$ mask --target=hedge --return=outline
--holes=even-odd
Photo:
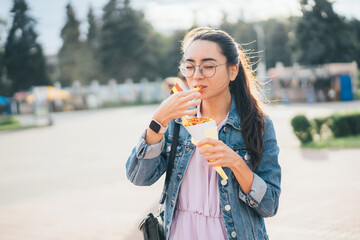
[[[299,140],[302,144],[310,142],[313,140],[313,135],[317,133],[317,134],[321,135],[321,129],[324,124],[330,129],[332,133],[335,138],[360,135],[360,112],[355,112],[351,113],[336,113],[332,115],[325,117],[315,118],[312,120],[308,120],[305,115],[301,114],[297,115],[292,118],[291,123],[294,133]]]
[[[18,122],[14,117],[10,116],[11,117],[0,117],[0,126],[5,125],[13,124]]]
[[[303,144],[310,142],[312,142],[312,137],[311,130],[312,128],[310,122],[306,117],[305,115],[297,115],[291,120],[291,124],[294,132],[297,137],[301,142]]]
[[[349,113],[345,114],[335,114],[330,117],[329,126],[328,124],[329,127],[332,131],[335,137],[355,136],[359,134],[360,134],[360,113]]]

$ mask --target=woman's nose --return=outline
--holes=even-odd
[[[193,77],[197,79],[202,78],[203,78],[202,71],[200,67],[201,66],[197,66],[197,68],[196,66],[194,72],[195,70],[194,75]]]

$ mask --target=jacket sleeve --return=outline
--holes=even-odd
[[[151,185],[157,181],[162,175],[166,170],[167,166],[166,149],[166,142],[168,131],[164,134],[164,136],[159,143],[152,145],[148,145],[145,140],[146,129],[141,136],[137,145],[132,151],[132,152],[126,163],[126,171],[127,177],[130,181],[136,185],[143,186],[147,186]]]
[[[251,207],[259,214],[264,217],[270,217],[275,215],[278,209],[280,193],[281,191],[280,185],[281,181],[281,168],[278,162],[279,148],[277,144],[276,136],[273,124],[271,120],[266,117],[265,120],[266,127],[264,137],[264,148],[261,161],[254,173],[254,177],[253,182],[250,193],[246,194],[240,189],[239,194],[240,199],[244,201],[247,205]]]

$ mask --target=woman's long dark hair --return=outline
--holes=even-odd
[[[233,40],[230,35],[223,31],[210,28],[200,27],[192,30],[186,34],[182,44],[182,49],[183,53],[192,42],[196,40],[205,40],[214,42],[218,44],[222,51],[222,54],[226,57],[228,66],[233,65],[239,65],[239,71],[235,81],[230,82],[230,92],[235,96],[236,107],[241,120],[241,131],[246,147],[250,151],[252,156],[251,160],[254,170],[259,165],[264,147],[263,135],[265,127],[264,113],[260,106],[260,102],[258,98],[258,87],[256,78],[253,73],[249,59],[245,54],[240,45]]]

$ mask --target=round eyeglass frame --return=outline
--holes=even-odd
[[[189,62],[182,62],[179,67],[180,71],[184,76],[188,78],[194,76],[196,69],[196,67],[198,67],[201,75],[204,77],[209,78],[213,77],[216,73],[216,70],[218,66],[221,66],[227,64],[227,62],[224,62],[226,63],[215,65],[214,63],[213,67],[215,67],[214,73],[210,76],[205,76],[203,72],[203,68],[201,66],[204,64],[209,64],[208,62],[204,62],[198,65],[195,65]],[[186,70],[185,64],[190,64],[195,67],[194,68],[192,74],[188,76],[185,74],[185,70]],[[211,64],[213,64],[212,62]]]

